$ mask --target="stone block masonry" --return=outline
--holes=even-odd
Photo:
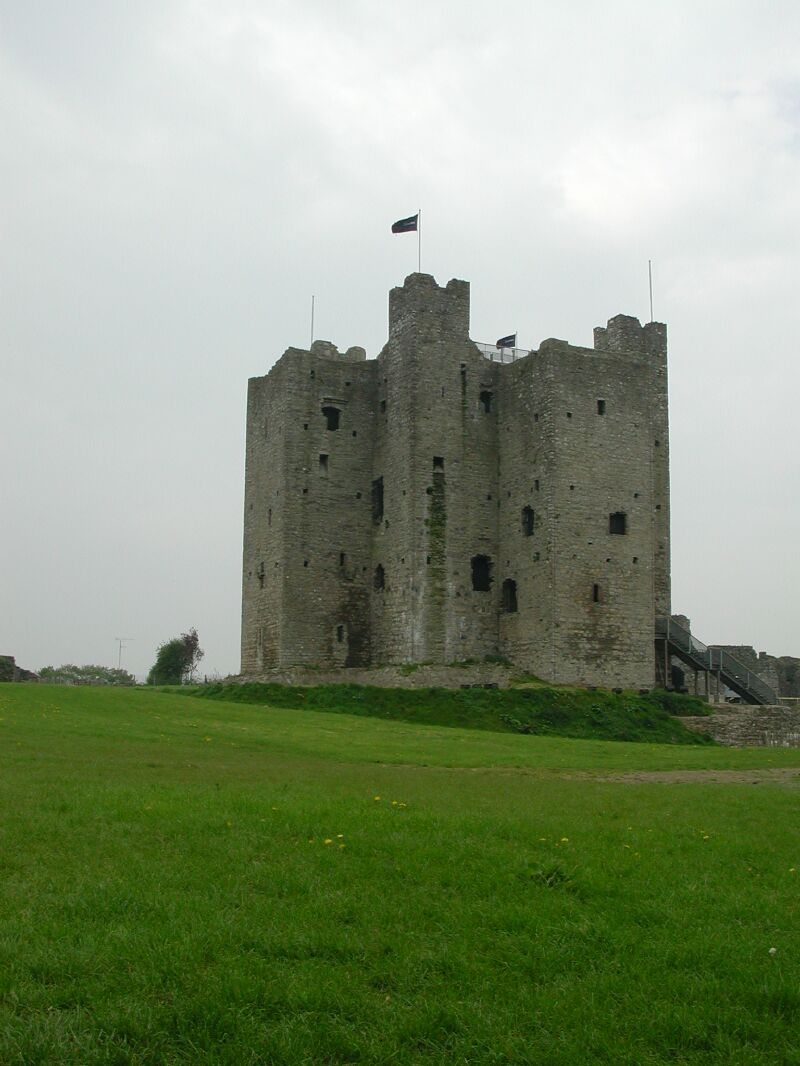
[[[441,288],[429,275],[413,274],[389,295],[389,339],[377,359],[367,360],[361,347],[341,353],[329,342],[315,341],[309,350],[289,348],[266,376],[250,379],[248,395],[242,620],[242,672],[245,676],[285,667],[361,668],[383,664],[456,662],[499,657],[550,682],[647,687],[655,682],[654,619],[670,613],[669,488],[666,327],[619,315],[597,331],[591,350],[552,339],[512,364],[489,361],[469,337],[469,285],[456,279]]]

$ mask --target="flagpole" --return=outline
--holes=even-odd
[[[418,209],[418,272],[422,273],[421,272],[421,209]]]

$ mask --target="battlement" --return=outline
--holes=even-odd
[[[423,337],[433,334],[450,335],[453,339],[468,339],[470,307],[469,282],[452,278],[445,287],[440,287],[430,274],[414,273],[406,277],[403,287],[394,287],[389,294],[389,339],[395,339],[411,331]]]
[[[620,314],[608,320],[606,327],[595,327],[594,332],[594,350],[617,353],[629,353],[666,354],[666,324],[657,322],[652,322],[642,325],[637,317]]]

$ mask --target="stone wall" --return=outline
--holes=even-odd
[[[761,746],[772,747],[800,747],[800,709],[783,706],[757,706],[728,705],[715,708],[715,713],[707,717],[681,717],[679,721],[688,728],[701,733],[708,733],[721,745],[735,747]]]
[[[250,381],[248,403],[241,668],[245,675],[298,664],[349,667],[394,663],[446,662],[500,655],[548,680],[615,686],[650,686],[654,679],[653,623],[657,611],[669,614],[668,448],[665,326],[619,316],[595,332],[594,350],[551,340],[513,365],[489,362],[469,338],[469,285],[454,279],[442,288],[428,275],[414,274],[390,293],[388,342],[376,360],[365,360],[362,348],[341,354],[327,341],[287,351],[268,375]],[[610,515],[618,515],[623,529],[612,533]]]

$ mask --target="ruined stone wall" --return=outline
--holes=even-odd
[[[701,733],[708,733],[721,745],[735,747],[800,747],[800,709],[781,706],[734,706],[719,708],[717,712],[707,717],[683,717],[678,720],[688,728]]]
[[[548,680],[614,685],[649,686],[654,677],[653,624],[656,611],[669,603],[668,474],[665,327],[619,316],[596,334],[596,351],[551,340],[514,365],[488,362],[469,338],[469,286],[458,280],[440,288],[428,275],[415,274],[390,294],[389,340],[377,359],[367,362],[360,348],[341,355],[332,345],[316,341],[310,352],[291,348],[266,377],[250,381],[246,480],[242,668],[248,674],[291,663],[342,666],[411,662],[441,663],[501,655]],[[610,514],[623,515],[624,533],[610,533]]]

